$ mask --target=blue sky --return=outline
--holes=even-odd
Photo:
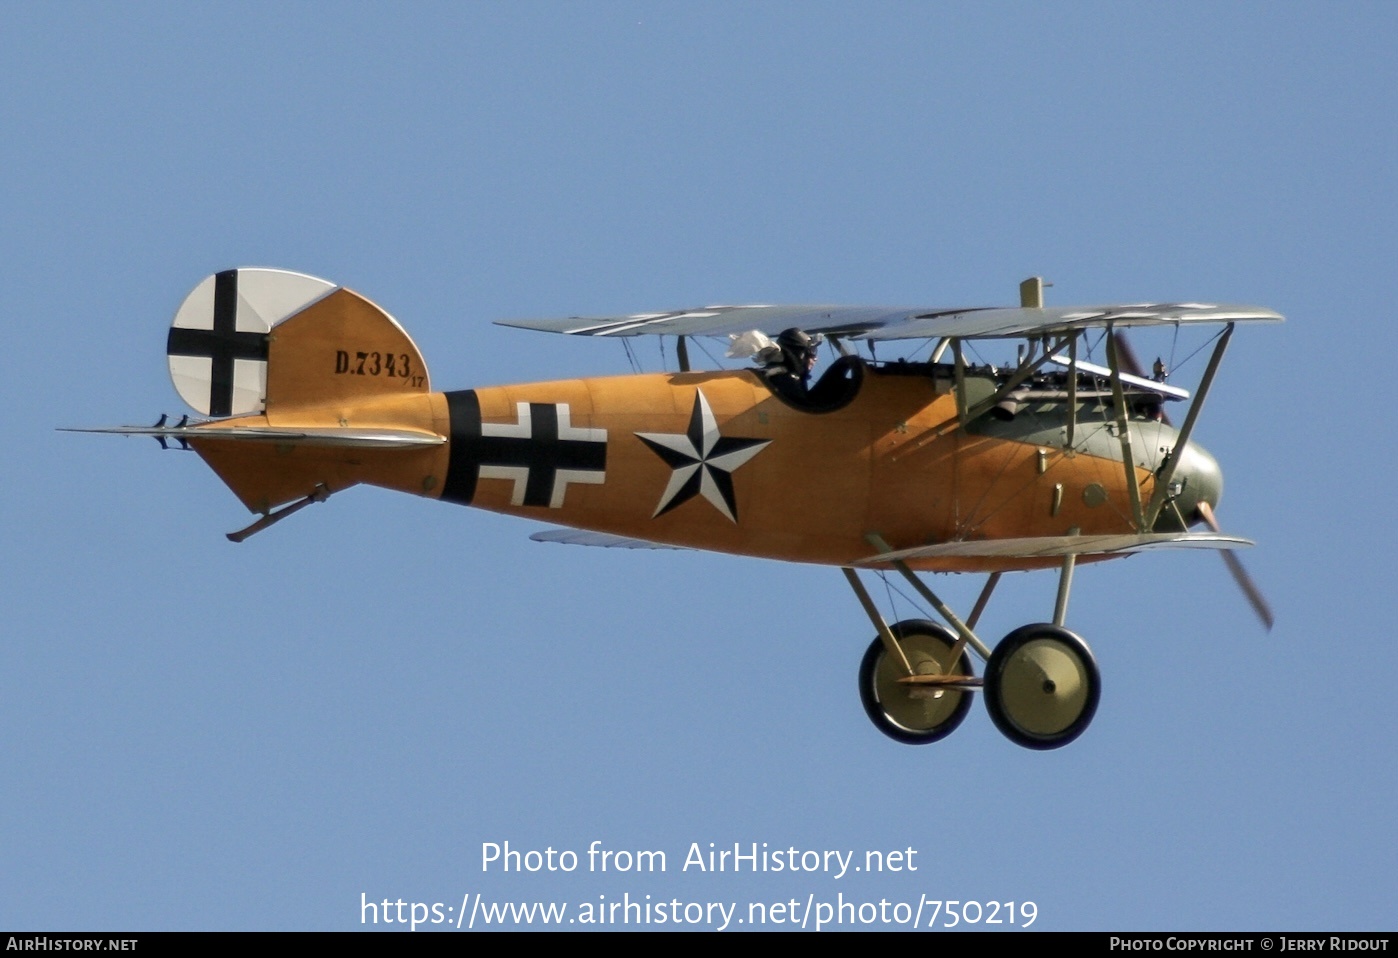
[[[522,4],[10,5],[0,29],[3,312],[10,354],[0,386],[7,426],[0,704],[7,786],[0,795],[0,926],[16,929],[356,929],[368,900],[666,900],[1034,901],[1040,929],[1391,929],[1396,879],[1392,584],[1394,450],[1384,369],[1394,350],[1396,9],[1387,4]],[[1257,303],[1286,313],[1287,325],[1239,330],[1197,436],[1225,467],[1224,527],[1259,542],[1244,558],[1277,609],[1277,628],[1264,634],[1212,555],[1148,555],[1081,571],[1067,621],[1095,648],[1105,683],[1095,725],[1068,749],[1032,754],[1002,740],[978,704],[956,735],[924,749],[887,742],[863,718],[854,678],[871,630],[836,570],[692,553],[621,553],[530,543],[531,523],[362,488],[235,547],[222,537],[250,517],[200,461],[142,441],[57,434],[54,426],[141,423],[184,410],[165,373],[164,333],[182,296],[209,272],[240,265],[276,265],[327,277],[375,298],[411,331],[440,389],[628,371],[620,346],[502,329],[495,318],[669,308],[713,301],[1005,304],[1025,275],[1046,275],[1054,304],[1181,299]],[[682,873],[690,843],[916,852],[917,870],[877,875]],[[520,848],[665,850],[666,874],[483,872],[484,842]],[[1052,615],[1052,576],[1010,578],[984,620],[991,637]],[[938,577],[950,602],[968,609],[980,580]]]

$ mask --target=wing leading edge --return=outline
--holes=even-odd
[[[719,336],[756,329],[771,335],[790,327],[853,339],[880,340],[951,337],[962,338],[1001,338],[1046,335],[1107,326],[1202,325],[1242,322],[1281,322],[1284,317],[1272,310],[1253,306],[1198,303],[1138,304],[1078,307],[913,308],[820,305],[771,305],[715,306],[685,310],[616,316],[502,320],[497,325],[573,335],[608,336],[666,335]]]
[[[970,540],[941,543],[877,554],[855,564],[865,566],[903,560],[925,558],[1057,558],[1069,555],[1086,556],[1113,556],[1165,548],[1185,548],[1227,550],[1252,546],[1254,542],[1240,537],[1207,532],[1087,535]]]

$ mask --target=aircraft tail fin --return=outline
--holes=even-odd
[[[201,281],[180,306],[167,339],[167,353],[172,380],[181,397],[201,414],[218,417],[265,413],[274,426],[289,411],[396,393],[429,392],[430,386],[426,365],[412,340],[392,316],[359,294],[322,279],[284,270],[245,268],[220,272]]]
[[[318,278],[283,270],[246,268],[220,272],[203,280],[178,308],[167,342],[168,365],[176,390],[186,402],[213,421],[123,431],[175,440],[196,450],[250,510],[269,514],[274,507],[300,498],[321,501],[330,494],[363,481],[422,493],[432,490],[445,440],[435,429],[429,401],[430,383],[426,365],[413,341],[390,314],[353,291]]]

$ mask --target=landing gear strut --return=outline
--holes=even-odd
[[[866,712],[878,731],[903,744],[928,744],[946,737],[960,725],[969,710],[972,691],[983,689],[990,719],[1011,742],[1033,750],[1057,749],[1077,739],[1092,721],[1100,698],[1100,674],[1091,651],[1082,639],[1062,626],[1073,568],[1072,556],[1064,561],[1053,622],[1027,625],[1011,632],[990,651],[973,630],[998,576],[991,579],[967,622],[961,622],[902,561],[892,564],[950,623],[955,631],[923,619],[886,624],[853,569],[842,570],[879,634],[863,657],[859,673],[859,693]],[[984,680],[976,678],[967,652],[974,651],[987,661]]]

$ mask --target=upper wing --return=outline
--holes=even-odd
[[[756,328],[773,336],[787,328],[798,326],[810,332],[852,335],[883,328],[903,321],[917,311],[897,308],[820,305],[747,305],[743,306],[711,306],[695,309],[616,316],[502,320],[499,325],[575,335],[609,336],[664,335],[711,336],[745,332]]]
[[[1197,303],[1176,303],[1077,307],[929,308],[864,307],[825,305],[775,305],[713,306],[687,310],[602,317],[502,320],[499,325],[575,335],[612,336],[661,335],[716,336],[756,329],[772,336],[789,327],[855,339],[881,340],[948,337],[967,338],[1019,337],[1062,333],[1094,327],[1282,321],[1282,315],[1262,307]]]

